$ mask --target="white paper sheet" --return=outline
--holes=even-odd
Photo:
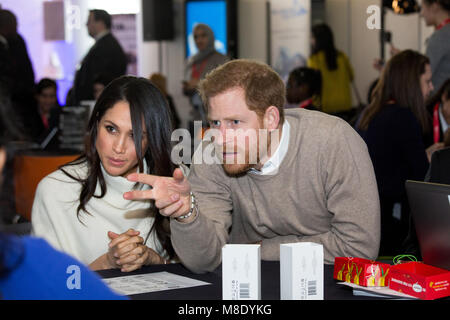
[[[122,295],[132,295],[160,291],[169,290],[192,287],[205,285],[209,285],[210,283],[205,282],[166,272],[156,272],[158,273],[153,273],[138,275],[126,276],[104,279],[103,280],[111,289]]]
[[[377,297],[389,299],[418,299],[418,298],[396,291],[391,289],[387,287],[364,287],[357,285],[353,283],[341,282],[337,283],[341,285],[346,285],[353,288],[353,294],[356,296],[360,296]]]

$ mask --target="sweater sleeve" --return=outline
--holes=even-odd
[[[56,232],[56,228],[54,218],[51,213],[56,210],[60,210],[55,204],[55,194],[54,196],[55,189],[52,188],[52,178],[46,177],[39,183],[36,191],[32,209],[32,235],[45,239],[48,243],[58,250],[62,250],[62,245],[59,240]]]
[[[437,67],[440,65],[441,61],[446,54],[448,52],[441,48],[441,44],[440,39],[438,39],[436,35],[432,35],[428,42],[426,51],[426,55],[430,60],[430,65],[432,73],[433,74],[437,71]],[[436,90],[438,89],[440,88],[436,88]]]
[[[221,261],[221,249],[227,243],[232,220],[231,214],[233,208],[229,186],[226,185],[226,177],[223,172],[222,168],[218,165],[211,165],[205,164],[197,165],[193,164],[188,178],[193,192],[196,198],[198,205],[198,210],[197,217],[191,222],[187,224],[179,222],[174,219],[171,220],[171,231],[172,243],[175,250],[182,263],[190,270],[197,273],[212,271],[220,265]]]
[[[326,197],[326,206],[332,216],[329,232],[308,236],[291,235],[263,240],[261,252],[262,259],[269,260],[276,260],[279,255],[279,245],[283,243],[304,242],[312,242],[322,244],[324,249],[324,263],[333,265],[335,257],[348,256],[375,259],[378,254],[380,238],[380,212],[378,191],[373,166],[365,143],[353,129],[340,120],[330,133],[330,137],[321,150],[321,162],[320,167],[322,178],[322,183]]]

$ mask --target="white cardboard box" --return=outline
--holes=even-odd
[[[261,273],[260,250],[260,245],[253,245],[227,244],[222,249],[222,264],[223,300],[261,300]]]
[[[323,280],[324,276],[323,265],[323,245],[309,242],[298,242],[300,243],[284,244],[280,244],[280,290],[281,300],[323,300]]]

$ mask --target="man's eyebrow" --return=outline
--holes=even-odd
[[[232,116],[228,116],[224,118],[223,117],[222,121],[225,120],[237,120],[242,118],[242,116],[238,115],[230,115]],[[213,119],[209,117],[206,119],[209,121],[221,121],[222,120],[215,119]]]

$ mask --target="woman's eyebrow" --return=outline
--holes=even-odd
[[[118,127],[113,121],[105,119],[106,120],[102,120],[106,123],[108,123],[116,127]]]

